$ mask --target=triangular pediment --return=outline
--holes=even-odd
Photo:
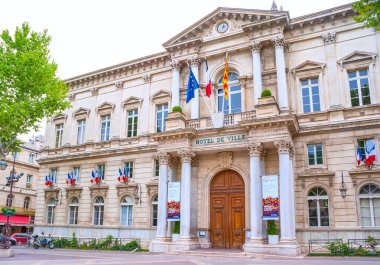
[[[377,55],[376,53],[360,51],[355,51],[337,61],[339,62],[338,63],[342,65],[347,64],[360,62],[367,61],[374,63]]]
[[[326,65],[326,64],[318,62],[308,60],[295,67],[291,70],[293,73],[307,71],[320,69],[323,70]]]
[[[249,9],[244,9],[219,7],[215,10],[181,32],[163,44],[163,46],[167,49],[172,46],[176,46],[181,44],[190,45],[195,42],[201,42],[213,37],[230,35],[235,32],[241,32],[243,27],[256,22],[260,22],[286,16],[288,17],[288,12],[280,11]],[[217,30],[217,26],[222,22],[227,22],[228,29],[223,33],[219,33]]]
[[[158,91],[151,96],[151,100],[156,104],[157,103],[162,103],[166,102],[170,99],[171,93],[169,91],[163,90],[159,90],[161,91]]]
[[[90,112],[90,109],[85,108],[81,107],[80,108],[73,112],[73,117],[86,116],[88,117]]]
[[[65,122],[67,119],[67,114],[59,113],[61,114],[58,114],[52,118],[53,123],[54,122],[58,122],[60,121]]]
[[[121,103],[123,107],[128,108],[136,108],[140,106],[141,106],[141,105],[143,101],[143,99],[138,97],[136,97],[132,96],[128,98]]]
[[[96,108],[96,110],[98,113],[102,112],[113,111],[115,107],[115,104],[107,102],[105,102],[103,103]]]

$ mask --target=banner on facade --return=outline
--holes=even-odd
[[[262,176],[262,184],[263,206],[263,219],[266,220],[278,220],[279,218],[279,206],[278,185],[278,176]]]
[[[180,220],[180,182],[169,182],[168,185],[168,198],[167,217],[168,221],[176,221]]]

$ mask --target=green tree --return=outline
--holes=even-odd
[[[376,30],[380,30],[380,0],[360,0],[360,1],[353,3],[353,8],[358,12],[358,16],[354,18],[356,22],[363,22],[366,27],[372,27]]]
[[[69,107],[70,103],[66,99],[68,88],[64,81],[56,77],[57,65],[50,57],[50,52],[49,47],[51,39],[46,30],[41,33],[33,32],[27,22],[23,23],[21,27],[17,27],[13,37],[7,29],[3,31],[0,36],[0,157],[7,155],[11,151],[17,150],[21,143],[17,137],[34,129],[38,129],[40,123],[44,117],[50,117],[59,112]]]

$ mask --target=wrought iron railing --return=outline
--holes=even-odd
[[[312,239],[314,240],[309,240],[309,254],[323,254],[340,255],[344,256],[343,243],[342,239]]]
[[[380,239],[377,239],[370,237],[366,239],[349,239],[348,241],[349,253],[351,256],[358,255],[379,255],[380,253]]]

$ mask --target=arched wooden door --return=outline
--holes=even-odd
[[[239,249],[243,246],[245,239],[245,235],[244,231],[245,225],[245,195],[244,182],[241,176],[236,171],[228,170],[219,173],[212,180],[210,188],[210,239],[213,248]]]

